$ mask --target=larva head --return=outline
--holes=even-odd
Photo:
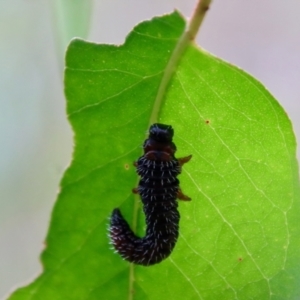
[[[171,142],[174,134],[174,130],[173,130],[172,126],[158,123],[154,123],[156,124],[151,125],[149,131],[149,138],[154,140],[158,142]]]

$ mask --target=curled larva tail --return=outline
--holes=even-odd
[[[117,208],[113,210],[110,221],[110,226],[109,231],[111,242],[116,250],[124,259],[128,260],[128,258],[132,256],[136,242],[139,239],[133,232],[130,228],[127,222],[123,217],[119,209]]]
[[[130,262],[146,266],[152,265],[160,262],[164,259],[170,255],[174,247],[178,236],[178,231],[175,236],[171,234],[172,237],[170,242],[170,236],[166,239],[159,239],[151,229],[148,225],[146,237],[141,238],[137,237],[130,228],[127,222],[123,217],[119,209],[117,208],[113,210],[110,221],[110,234],[111,242],[115,248],[116,252],[120,254],[122,258]]]

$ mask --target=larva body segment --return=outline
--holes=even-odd
[[[144,153],[135,164],[137,168],[137,173],[141,177],[137,188],[133,189],[134,193],[139,193],[143,204],[143,209],[146,219],[146,235],[142,238],[135,235],[117,207],[113,210],[110,221],[110,234],[111,242],[118,253],[127,261],[146,266],[152,265],[160,262],[170,255],[175,245],[178,238],[179,222],[180,217],[177,207],[178,207],[177,198],[183,200],[190,200],[190,198],[184,195],[180,190],[178,176],[181,172],[181,166],[190,160],[191,156],[180,159],[175,158],[176,147],[172,140],[174,132],[171,126],[157,123],[151,126],[149,132],[149,138],[145,140],[143,147]]]

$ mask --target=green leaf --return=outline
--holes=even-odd
[[[192,202],[180,202],[180,238],[171,256],[160,264],[148,267],[130,265],[109,249],[107,234],[108,219],[113,208],[119,207],[127,220],[134,224],[138,210],[138,232],[143,234],[143,215],[136,204],[140,202],[131,192],[138,179],[132,164],[141,154],[141,149],[159,87],[171,54],[185,27],[184,21],[178,13],[174,13],[139,24],[128,36],[123,46],[101,45],[75,40],[69,46],[66,58],[65,91],[67,99],[67,112],[74,131],[75,146],[73,159],[61,182],[61,190],[54,209],[45,249],[42,255],[44,271],[32,284],[15,292],[10,299],[166,299],[298,299],[300,295],[300,228],[299,215],[300,211],[298,169],[295,157],[295,139],[290,122],[282,108],[262,85],[243,71],[211,55],[191,44],[182,58],[170,83],[160,110],[159,121],[174,126],[178,157],[193,154],[180,177],[182,189],[192,198]]]

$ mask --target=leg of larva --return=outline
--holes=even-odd
[[[138,165],[136,161],[134,161],[133,164],[136,168]]]
[[[133,188],[132,191],[134,194],[139,194],[138,188]]]
[[[184,201],[190,201],[191,199],[191,198],[184,194],[183,193],[180,188],[177,193],[177,198]]]
[[[190,155],[182,158],[178,158],[179,165],[181,166],[186,163],[189,162],[192,157],[192,155]]]
[[[192,199],[186,195],[185,196],[181,190],[180,188],[177,193],[177,198],[184,201],[189,201]],[[191,155],[181,158],[178,159],[179,165],[181,166],[186,163],[189,162],[192,157],[192,155]]]

